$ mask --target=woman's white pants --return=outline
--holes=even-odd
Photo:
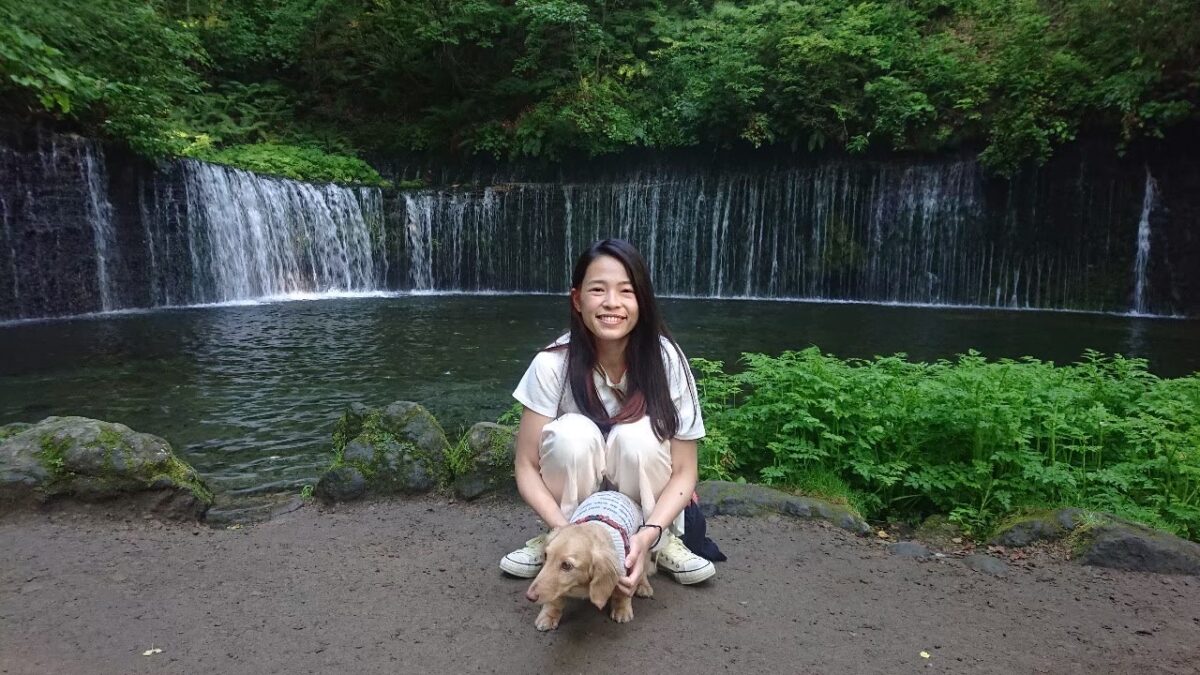
[[[540,470],[542,479],[558,503],[565,518],[569,519],[581,501],[602,488],[604,481],[639,504],[643,512],[643,519],[648,519],[671,475],[670,442],[657,440],[650,423],[650,418],[645,416],[634,422],[615,425],[605,439],[594,422],[584,415],[569,412],[549,422],[543,428],[539,452]],[[683,531],[683,515],[682,511],[669,528],[680,536]]]

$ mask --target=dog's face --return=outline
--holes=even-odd
[[[568,525],[551,532],[547,540],[545,564],[526,592],[526,596],[530,601],[544,604],[556,602],[563,598],[574,597],[587,598],[600,609],[604,607],[617,586],[620,567],[611,540],[601,525],[585,523],[577,525]]]

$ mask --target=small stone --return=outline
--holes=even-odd
[[[888,549],[891,554],[903,557],[922,559],[929,558],[931,554],[928,548],[916,542],[907,541],[903,541],[888,546]]]
[[[1005,562],[993,557],[981,554],[969,555],[963,559],[964,564],[971,569],[995,576],[1002,576],[1008,573],[1008,566]]]

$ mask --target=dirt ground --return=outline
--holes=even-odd
[[[245,673],[579,673],[615,671],[653,673],[1131,673],[1200,673],[1200,578],[1099,571],[1040,555],[1001,578],[971,571],[952,558],[923,562],[889,555],[883,543],[815,523],[722,517],[711,520],[708,531],[730,557],[712,581],[682,588],[662,575],[654,578],[655,598],[635,600],[635,620],[620,626],[581,601],[569,606],[559,630],[542,635],[532,626],[537,609],[522,597],[527,582],[503,576],[495,566],[500,556],[537,532],[537,520],[514,499],[494,498],[468,504],[427,498],[324,509],[309,506],[262,524],[230,529],[163,523],[95,509],[12,515],[0,520],[0,674]]]

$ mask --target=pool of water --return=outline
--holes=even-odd
[[[232,495],[289,490],[312,480],[329,461],[329,435],[344,406],[356,401],[379,406],[398,399],[420,401],[436,415],[451,436],[476,421],[493,420],[511,405],[510,393],[536,350],[562,332],[567,320],[566,300],[555,296],[410,296],[320,299],[269,304],[172,309],[0,326],[0,422],[36,421],[50,415],[80,415],[119,422],[166,438],[218,491]],[[664,299],[666,319],[687,354],[732,362],[745,350],[772,353],[814,345],[844,358],[904,352],[917,361],[949,357],[973,348],[990,357],[1033,356],[1062,363],[1075,361],[1086,348],[1145,357],[1160,376],[1177,376],[1200,371],[1200,320],[1156,319],[1090,314],[764,301]]]

